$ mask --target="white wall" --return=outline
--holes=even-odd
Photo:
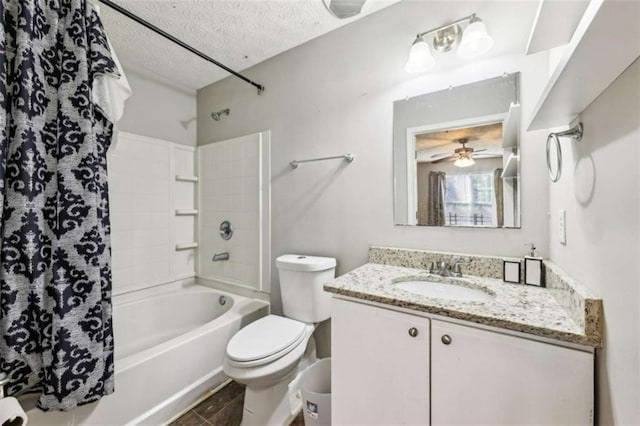
[[[640,61],[636,61],[583,112],[581,120],[586,128],[582,142],[574,143],[566,139],[562,140],[564,170],[562,180],[550,187],[550,247],[551,259],[577,280],[602,296],[604,304],[605,332],[604,349],[598,352],[598,399],[599,425],[640,425],[640,172]],[[566,209],[567,245],[560,244],[557,230],[559,209]]]
[[[525,242],[535,241],[542,254],[547,254],[548,225],[547,212],[548,188],[544,165],[544,133],[528,134],[522,139],[523,211],[522,229],[511,230],[489,229],[476,230],[420,227],[398,227],[393,225],[392,127],[393,101],[399,99],[521,70],[522,100],[525,117],[545,82],[548,67],[546,55],[503,57],[488,61],[476,61],[450,72],[438,72],[413,77],[402,71],[414,30],[425,25],[424,17],[430,13],[427,2],[402,2],[277,56],[246,71],[247,75],[266,85],[266,91],[261,97],[249,86],[236,79],[228,78],[198,91],[198,143],[231,138],[267,129],[272,130],[272,259],[288,251],[337,257],[339,275],[366,262],[368,245],[373,244],[514,256],[524,254]],[[288,166],[291,160],[342,154],[353,152],[356,157],[352,164],[335,161],[304,164],[294,171]],[[209,112],[230,107],[231,115],[217,122],[208,118]],[[274,311],[278,312],[279,298],[276,270],[272,270]],[[459,5],[474,12],[476,2]]]
[[[190,93],[186,91],[127,69],[124,70],[134,94],[127,100],[123,117],[118,124],[118,130],[145,136],[158,138],[181,144],[192,146],[196,145],[196,100],[195,93]]]

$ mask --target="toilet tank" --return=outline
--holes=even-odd
[[[330,309],[331,295],[323,290],[323,285],[335,278],[335,270],[336,262],[334,258],[287,254],[281,256],[276,259],[280,283],[281,297],[284,316],[300,321],[310,323],[320,322],[330,318]]]

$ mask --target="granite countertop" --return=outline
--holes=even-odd
[[[400,280],[423,277],[432,281],[447,282],[448,278],[429,274],[426,270],[380,264],[368,263],[324,285],[326,291],[336,294],[428,313],[511,330],[567,342],[597,347],[601,347],[601,335],[587,333],[584,326],[577,324],[548,289],[517,284],[510,284],[494,278],[467,276],[452,278],[467,287],[480,289],[495,296],[491,301],[459,301],[427,297],[402,290],[395,285]]]

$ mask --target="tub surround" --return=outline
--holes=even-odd
[[[480,256],[378,247],[372,247],[369,252],[370,262],[326,284],[324,288],[331,293],[486,325],[598,348],[602,346],[602,336],[601,332],[602,302],[586,289],[567,276],[556,266],[546,262],[548,289],[503,282],[500,278],[502,273],[502,257]],[[394,286],[399,280],[414,277],[427,277],[435,281],[442,280],[440,276],[430,275],[427,271],[431,261],[445,261],[451,263],[454,258],[464,264],[463,285],[480,288],[496,296],[493,300],[468,302],[431,298],[404,291]]]

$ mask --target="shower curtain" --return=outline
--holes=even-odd
[[[98,399],[114,391],[113,344],[111,313],[111,277],[106,155],[112,136],[113,126],[95,99],[94,84],[106,75],[119,76],[100,20],[90,0],[0,0],[2,23],[0,32],[0,370],[10,375],[9,394],[40,392],[38,406],[44,410],[67,410]]]
[[[445,226],[445,198],[446,176],[445,172],[437,172],[431,171],[429,174],[429,190],[428,199],[427,222],[427,226]]]

